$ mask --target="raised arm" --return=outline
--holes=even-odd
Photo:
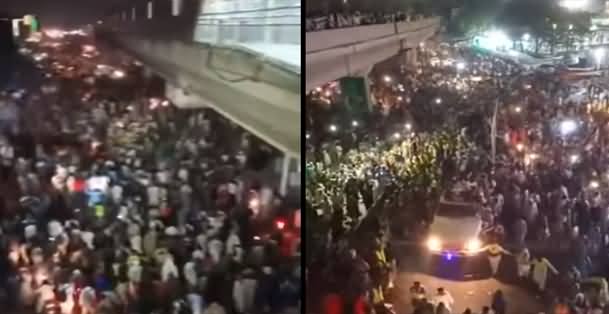
[[[542,260],[545,262],[548,267],[555,275],[558,274],[558,270],[550,263],[550,261],[545,258]]]

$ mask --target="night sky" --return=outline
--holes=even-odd
[[[103,13],[117,4],[124,4],[130,2],[130,0],[0,0],[0,9],[1,15],[9,14],[12,16],[21,16],[27,13],[31,13],[39,16],[41,24],[49,26],[65,26],[80,25],[88,23],[94,23],[97,18],[103,15]]]

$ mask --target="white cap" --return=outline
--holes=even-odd
[[[37,235],[37,227],[34,225],[27,225],[24,230],[24,234],[26,239],[30,239]]]
[[[165,234],[168,236],[174,236],[178,235],[178,229],[176,227],[172,226],[169,227],[165,229]]]
[[[52,237],[56,237],[62,233],[63,233],[63,227],[60,222],[56,221],[57,220],[53,220],[48,223],[48,231],[50,236]]]
[[[204,257],[204,255],[202,251],[200,250],[195,250],[192,255],[193,259],[203,259]]]

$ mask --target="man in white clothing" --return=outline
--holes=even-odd
[[[179,272],[176,265],[175,266],[174,258],[171,254],[167,254],[163,262],[161,270],[161,278],[163,282],[167,282],[169,279],[174,278],[179,278]]]
[[[454,304],[454,300],[451,294],[446,290],[442,287],[441,287],[437,289],[437,293],[433,298],[433,304],[436,305],[440,303],[444,303],[444,304],[450,312],[452,309]]]

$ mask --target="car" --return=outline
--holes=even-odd
[[[441,200],[437,206],[433,220],[428,229],[429,232],[425,244],[427,251],[433,255],[441,255],[448,259],[455,257],[465,257],[478,255],[482,250],[483,244],[480,238],[482,231],[482,220],[480,216],[480,206],[476,203],[461,202]]]

